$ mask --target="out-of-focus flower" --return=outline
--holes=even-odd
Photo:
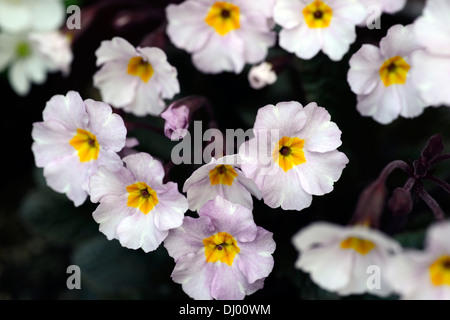
[[[6,0],[0,0],[0,28],[7,32],[19,32],[32,30],[35,31],[48,31],[55,30],[63,24],[65,16],[66,15],[64,1],[60,0]]]
[[[412,79],[416,86],[420,91],[423,98],[428,105],[438,106],[444,104],[450,106],[450,90],[448,90],[448,83],[450,83],[450,29],[448,26],[448,18],[450,15],[450,2],[445,0],[428,0],[422,14],[414,23],[414,32],[418,42],[425,47],[425,51],[418,51],[412,54],[412,60],[414,68],[411,72]]]
[[[370,116],[380,124],[387,124],[396,119],[399,115],[406,118],[413,118],[421,114],[426,106],[410,76],[410,71],[416,67],[411,60],[411,53],[421,49],[415,38],[411,25],[407,26],[395,25],[388,30],[387,34],[380,42],[380,48],[367,44],[363,45],[359,51],[354,54],[350,60],[350,69],[348,73],[348,81],[353,92],[357,94],[357,109],[364,116]]]
[[[274,18],[276,23],[282,27],[279,37],[279,43],[282,48],[289,52],[294,53],[300,58],[305,59],[310,59],[317,55],[321,49],[332,61],[337,61],[341,60],[356,38],[356,25],[362,22],[366,16],[366,12],[363,6],[358,1],[352,0],[345,1],[329,0],[278,0],[274,9]]]
[[[178,192],[177,184],[171,181],[163,185],[164,169],[161,163],[145,153],[138,153],[124,157],[123,162],[127,165],[116,172],[102,167],[90,178],[91,202],[100,203],[92,215],[96,222],[100,224],[99,230],[106,235],[109,240],[118,239],[122,246],[132,249],[137,249],[141,248],[146,252],[155,250],[167,236],[170,229],[179,227],[183,221],[184,214],[188,209],[188,204],[186,198]]]
[[[383,12],[384,13],[393,14],[398,12],[404,8],[406,4],[407,0],[360,0],[361,4],[365,7],[368,20],[369,19],[368,23],[373,23],[375,19],[379,18]],[[366,23],[368,21],[363,22]]]
[[[100,91],[105,102],[109,103],[115,107],[120,108],[137,116],[154,115],[159,115],[165,109],[166,105],[163,99],[170,99],[180,91],[179,83],[177,77],[177,70],[168,63],[166,54],[160,49],[155,47],[135,48],[126,40],[120,37],[116,37],[109,41],[103,41],[96,52],[97,60],[97,65],[102,67],[94,76],[94,84]]]
[[[69,39],[64,35],[56,30],[51,32],[39,33],[0,34],[0,71],[9,67],[8,74],[9,82],[16,93],[22,96],[28,94],[31,88],[31,83],[42,84],[47,80],[47,73],[60,71],[66,76],[69,72],[73,57]]]
[[[205,73],[219,73],[225,71],[239,73],[243,70],[246,63],[255,64],[263,61],[267,54],[269,48],[275,44],[275,33],[270,30],[272,26],[268,19],[268,15],[273,4],[273,0],[259,1],[231,0],[226,1],[206,0],[187,0],[178,5],[170,4],[166,10],[168,22],[167,33],[172,42],[178,47],[183,49],[192,54],[192,60],[197,69]]]
[[[208,299],[235,300],[243,299],[263,287],[265,278],[271,273],[274,263],[272,255],[276,246],[271,233],[254,223],[252,213],[248,208],[231,203],[218,196],[214,201],[209,201],[199,212],[200,218],[185,217],[182,227],[170,231],[169,235],[164,242],[170,256],[175,259],[176,265],[171,276],[174,282],[181,284],[184,292],[192,298],[204,300]]]
[[[205,99],[203,97],[193,96],[189,96],[176,101],[174,101],[162,114],[161,112],[161,117],[166,120],[164,127],[164,132],[165,136],[172,140],[179,140],[183,138],[187,134],[187,130],[191,121],[193,114],[205,103]]]
[[[272,64],[268,62],[264,62],[251,68],[248,75],[248,79],[250,84],[253,89],[260,89],[268,85],[275,83],[277,79],[277,74],[272,68]]]
[[[400,254],[393,258],[385,273],[386,278],[395,291],[399,294],[401,299],[408,300],[450,300],[450,222],[446,221],[433,224],[427,229],[425,248],[424,250],[406,249]]]
[[[258,188],[253,181],[245,177],[244,173],[234,165],[237,163],[236,156],[226,156],[216,160],[213,157],[210,163],[204,165],[195,171],[186,181],[183,187],[183,192],[186,192],[190,210],[194,211],[198,210],[207,202],[214,199],[218,195],[233,203],[240,204],[252,210],[253,206],[252,195],[261,200],[261,194]]]
[[[312,195],[323,195],[332,191],[334,183],[339,179],[348,160],[345,154],[336,150],[341,144],[341,132],[335,123],[331,122],[330,114],[323,107],[318,107],[316,103],[311,103],[304,107],[299,102],[282,102],[275,105],[269,105],[259,109],[253,129],[255,137],[241,145],[239,152],[241,168],[247,177],[253,180],[261,191],[265,203],[272,208],[280,207],[286,210],[301,210],[309,206],[312,200]]]
[[[378,267],[380,272],[384,271],[393,255],[401,251],[401,246],[394,240],[377,230],[362,226],[342,226],[324,222],[317,222],[306,227],[295,234],[292,240],[295,247],[299,252],[299,257],[295,264],[297,268],[309,273],[313,281],[322,288],[343,295],[368,293],[383,297],[390,295],[394,291],[384,277],[384,273],[380,275],[378,284],[375,280],[368,285],[370,273],[368,268],[372,266]]]
[[[89,188],[89,177],[96,171],[99,166],[103,166],[111,170],[119,170],[122,166],[122,162],[117,153],[124,147],[127,132],[121,117],[113,113],[110,106],[102,102],[94,101],[90,99],[83,101],[78,92],[70,91],[66,96],[56,95],[48,101],[43,112],[43,122],[38,122],[33,124],[32,136],[34,141],[32,147],[37,167],[43,167],[46,180],[48,185],[57,192],[66,194],[68,198],[74,202],[75,206],[81,205],[88,196]]]

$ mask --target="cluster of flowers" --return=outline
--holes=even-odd
[[[176,69],[169,63],[166,55],[159,47],[136,48],[122,37],[102,42],[96,53],[99,70],[94,76],[94,84],[100,91],[103,101],[83,100],[77,91],[55,96],[48,101],[43,113],[43,121],[33,124],[33,151],[37,167],[43,167],[47,184],[57,192],[63,193],[79,207],[88,198],[98,205],[92,216],[108,239],[116,239],[126,248],[153,251],[163,243],[176,264],[171,277],[191,297],[198,299],[241,299],[263,287],[265,278],[272,272],[275,246],[272,233],[256,225],[253,218],[253,196],[272,208],[300,211],[310,206],[314,197],[331,193],[349,160],[345,154],[337,150],[341,145],[341,132],[326,109],[313,103],[304,106],[294,101],[265,106],[259,109],[253,128],[254,137],[241,145],[237,153],[215,158],[192,173],[183,186],[184,197],[175,182],[165,182],[166,171],[162,163],[148,154],[127,149],[127,130],[121,117],[114,113],[110,105],[138,116],[162,116],[166,121],[166,133],[188,126],[192,109],[175,102],[167,108],[164,100],[173,98],[180,90]],[[191,53],[193,64],[204,73],[241,72],[246,64],[261,63],[276,40],[275,23],[281,26],[279,46],[303,59],[311,59],[321,50],[333,60],[341,60],[356,37],[355,28],[367,18],[366,6],[376,4],[386,12],[392,13],[401,9],[406,1],[269,0],[259,1],[227,0],[186,0],[180,4],[167,6],[167,34],[175,45]],[[404,252],[395,241],[368,226],[339,226],[326,223],[318,223],[307,227],[294,236],[293,243],[301,254],[296,266],[309,273],[318,285],[342,295],[367,292],[384,296],[396,291],[406,298],[450,298],[450,248],[448,244],[449,224],[444,222],[429,229],[426,253]],[[429,0],[423,15],[414,26],[393,26],[380,44],[380,49],[366,44],[351,59],[348,80],[354,92],[358,94],[358,110],[383,123],[391,121],[399,114],[406,117],[418,116],[432,95],[435,103],[450,103],[447,91],[435,95],[450,72],[430,68],[422,57],[426,55],[449,66],[450,56],[441,48],[449,43],[450,35],[442,32],[450,6],[445,0]],[[366,286],[368,264],[391,270],[378,290]],[[433,31],[434,37],[419,37],[423,27]],[[184,216],[188,210],[198,213],[198,217]],[[412,275],[421,281],[409,283]]]
[[[65,76],[69,73],[72,60],[72,55],[70,39],[60,31],[66,15],[64,2],[60,0],[42,0],[38,1],[28,0],[14,1],[0,0],[0,72],[8,68],[8,78],[12,88],[17,94],[24,96],[28,94],[31,88],[31,84],[42,84],[46,81],[48,72],[62,72]]]

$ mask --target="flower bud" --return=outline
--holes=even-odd
[[[248,74],[248,78],[250,85],[253,89],[260,89],[268,85],[275,83],[277,79],[277,75],[273,69],[272,64],[267,62],[264,62],[260,64],[252,67]]]
[[[388,203],[388,207],[392,212],[395,215],[400,216],[408,214],[412,211],[413,205],[412,197],[411,196],[411,192],[405,188],[397,187],[394,191],[392,196],[389,200]]]

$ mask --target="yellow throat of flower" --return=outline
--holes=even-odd
[[[355,237],[348,237],[340,243],[340,248],[343,249],[348,250],[346,249],[351,249],[362,255],[365,255],[374,249],[376,246],[372,241]]]
[[[156,191],[155,191],[144,182],[138,182],[133,184],[126,187],[128,194],[127,206],[132,207],[139,209],[142,213],[147,214],[157,205],[159,201],[157,195]]]
[[[225,232],[218,232],[210,237],[203,239],[203,242],[205,250],[205,254],[206,262],[209,263],[221,262],[231,266],[236,255],[240,252],[240,248],[238,247],[237,242],[231,235]]]
[[[210,9],[204,21],[215,30],[219,35],[223,36],[229,33],[229,32],[240,28],[240,11],[239,7],[233,4],[226,2],[216,2]]]
[[[381,67],[379,71],[380,76],[383,83],[385,87],[387,87],[396,84],[403,84],[406,82],[408,73],[410,69],[410,65],[400,56],[395,56],[385,61]]]
[[[129,61],[127,69],[127,73],[133,76],[137,76],[138,77],[145,83],[146,83],[150,80],[154,73],[154,70],[152,66],[149,62],[144,61],[142,57],[134,57],[129,60]]]
[[[309,28],[326,28],[330,25],[333,15],[333,11],[327,4],[319,0],[317,0],[312,2],[303,9],[303,13],[305,21]]]
[[[77,151],[80,162],[87,162],[93,160],[97,160],[98,156],[99,156],[100,146],[95,135],[90,132],[86,130],[81,129],[77,129],[77,133],[69,142],[72,147]]]
[[[430,280],[434,286],[441,286],[443,285],[450,286],[450,257],[449,255],[445,255],[443,256],[442,256],[432,263],[429,269]]]
[[[305,141],[296,137],[282,137],[276,145],[272,153],[272,157],[275,163],[276,163],[286,172],[296,166],[306,162],[303,149]]]
[[[210,170],[209,175],[211,185],[223,184],[226,185],[231,186],[234,180],[234,178],[238,176],[238,175],[231,165],[219,165],[214,168],[214,169]]]

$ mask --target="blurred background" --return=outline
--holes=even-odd
[[[24,97],[17,96],[9,85],[5,70],[0,76],[2,159],[0,206],[0,299],[189,299],[178,285],[169,278],[175,264],[163,246],[151,253],[122,248],[117,240],[108,241],[91,217],[96,205],[88,202],[77,208],[63,195],[54,192],[46,186],[41,169],[36,168],[31,150],[31,131],[33,122],[42,121],[42,112],[47,101],[55,94],[65,94],[70,90],[78,91],[84,99],[102,100],[92,83],[92,76],[97,71],[95,53],[101,42],[119,35],[135,45],[158,45],[164,49],[170,63],[178,69],[181,92],[175,99],[190,95],[202,95],[210,100],[220,129],[252,128],[258,108],[283,101],[316,102],[327,109],[343,133],[341,150],[351,160],[331,194],[314,198],[311,207],[299,212],[270,208],[254,198],[254,216],[256,224],[274,233],[277,248],[274,254],[275,265],[263,288],[246,299],[343,299],[315,286],[306,274],[294,268],[297,253],[291,244],[292,235],[313,221],[324,220],[344,224],[349,222],[361,191],[375,179],[386,164],[393,160],[416,160],[430,136],[442,134],[446,152],[450,150],[450,111],[448,107],[427,108],[420,117],[408,120],[400,118],[389,125],[380,125],[370,118],[361,117],[356,108],[356,99],[346,81],[349,57],[364,43],[377,44],[392,24],[410,24],[421,13],[423,1],[409,1],[405,9],[394,15],[382,15],[380,29],[357,28],[357,40],[341,62],[333,62],[321,53],[309,62],[293,57],[274,85],[258,90],[251,89],[247,77],[250,65],[240,74],[205,75],[194,69],[188,53],[174,47],[164,35],[164,9],[169,3],[182,1],[146,0],[121,1],[117,0],[79,1],[65,1],[66,6],[74,4],[81,8],[82,29],[71,31],[74,58],[69,76],[65,77],[58,73],[50,74],[45,84],[33,86],[29,94]],[[405,228],[392,235],[406,247],[421,248],[425,228],[434,218],[429,208],[420,201],[415,204]],[[140,143],[136,150],[147,152],[167,162],[174,144],[163,135],[141,129],[128,131],[128,137],[136,137]],[[67,267],[74,264],[81,268],[81,290],[70,290],[66,287]],[[172,169],[170,179],[178,183],[180,191],[184,182],[197,167],[193,165],[180,165]],[[426,188],[447,213],[450,209],[449,195],[431,185]],[[388,181],[389,191],[404,184],[406,177],[401,171],[393,174]],[[127,119],[163,128],[163,121],[156,117],[135,118],[124,114]],[[436,175],[448,181],[450,172],[447,164],[436,167]],[[289,55],[278,47],[270,49],[269,58]],[[376,299],[372,295],[344,297],[346,299]],[[386,209],[382,218],[388,224],[392,214]]]

